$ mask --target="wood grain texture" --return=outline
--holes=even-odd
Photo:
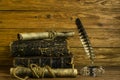
[[[93,47],[95,49],[96,57],[95,59],[96,65],[113,66],[120,66],[120,15],[120,1],[118,0],[67,0],[0,0],[0,51],[0,61],[1,65],[12,65],[12,57],[10,57],[9,46],[10,42],[17,40],[16,35],[21,32],[40,32],[53,30],[58,31],[75,31],[75,36],[72,38],[68,38],[68,43],[72,52],[74,53],[75,57],[75,65],[85,65],[89,64],[89,60],[86,56],[83,49],[81,42],[79,40],[77,29],[75,24],[75,20],[78,16],[80,18],[87,32]]]
[[[108,28],[106,29],[113,28],[113,30],[116,26],[116,29],[120,29],[120,27],[118,26],[120,21],[119,18],[120,15],[118,14],[116,14],[112,15],[112,14],[108,12],[107,14],[103,14],[103,12],[101,12],[97,14],[96,12],[92,12],[92,13],[88,11],[86,11],[90,13],[87,13],[83,12],[79,10],[76,12],[49,12],[51,11],[46,12],[42,12],[30,11],[31,12],[27,11],[28,12],[20,11],[22,12],[16,11],[7,11],[9,12],[4,11],[0,11],[0,15],[3,15],[1,16],[0,17],[0,24],[2,27],[3,28],[42,28],[40,27],[49,28],[47,27],[52,28],[60,27],[63,28],[75,28],[75,21],[76,17],[79,17],[87,29],[88,28]]]

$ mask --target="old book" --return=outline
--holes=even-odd
[[[57,57],[15,57],[13,61],[13,65],[14,67],[19,66],[29,67],[30,64],[36,64],[42,67],[46,66],[50,66],[52,68],[72,68],[73,64],[74,66],[73,61],[73,56],[71,55],[67,56]]]
[[[21,55],[21,57],[30,56],[62,56],[71,54],[68,48],[68,44],[67,43],[66,38],[54,38],[56,39],[51,39],[47,40],[49,39],[41,40],[28,40],[20,41],[22,40],[15,41],[11,43],[10,48],[12,56],[16,57],[20,57]]]

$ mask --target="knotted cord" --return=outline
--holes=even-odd
[[[53,78],[57,77],[55,75],[55,74],[51,68],[52,67],[47,66],[43,67],[41,67],[35,64],[31,64],[30,67],[30,69],[32,73],[34,76],[34,77],[39,78],[44,78],[45,70],[49,70],[48,71]],[[19,66],[17,67],[16,67],[12,73],[13,73],[13,76],[20,80],[26,80],[30,77],[26,76],[25,78],[22,78],[17,75],[16,74],[17,69],[21,67]]]
[[[41,67],[35,64],[31,64],[30,67],[30,68],[32,72],[35,76],[35,77],[39,78],[43,78],[45,73],[45,70],[49,70],[47,71],[53,76],[51,77],[55,77],[55,75],[51,68],[49,66]]]

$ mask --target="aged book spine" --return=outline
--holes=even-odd
[[[42,67],[46,66],[46,65],[51,67],[52,68],[72,68],[74,65],[73,58],[75,58],[71,55],[71,56],[57,57],[15,57],[13,60],[13,66],[15,67],[20,66],[29,67],[31,63],[32,64],[36,64]]]
[[[12,56],[16,57],[19,56],[23,57],[28,56],[62,56],[71,54],[71,52],[69,51],[66,39],[62,38],[63,39],[57,38],[59,39],[49,40],[33,40],[19,41],[20,40],[16,41],[15,41],[10,44],[10,48]]]

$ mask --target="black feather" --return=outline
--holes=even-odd
[[[79,18],[77,18],[76,21],[77,28],[79,33],[79,37],[81,41],[83,46],[86,53],[90,58],[93,62],[94,54],[93,49],[91,45],[90,41],[86,32]]]

